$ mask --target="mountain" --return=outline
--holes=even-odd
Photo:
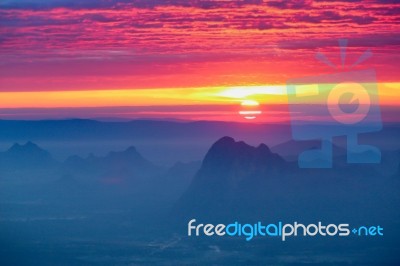
[[[95,202],[101,199],[106,200],[118,198],[127,202],[133,199],[143,201],[147,200],[155,204],[164,202],[169,205],[176,201],[187,188],[194,174],[200,166],[198,162],[183,163],[179,162],[170,168],[159,166],[149,161],[140,154],[135,147],[131,146],[121,151],[112,151],[103,156],[96,156],[91,153],[85,158],[76,155],[68,157],[63,163],[54,160],[50,153],[30,141],[22,145],[17,143],[4,152],[0,153],[0,180],[10,186],[27,185],[36,198],[46,198],[56,200],[69,200],[73,198],[79,198],[82,193]]]
[[[232,137],[223,137],[213,144],[206,155],[203,161],[200,169],[195,176],[189,188],[176,205],[175,210],[201,215],[203,211],[205,215],[222,214],[229,210],[235,210],[243,203],[256,201],[264,198],[265,192],[265,188],[269,182],[280,178],[287,170],[291,166],[280,156],[271,152],[269,148],[265,144],[261,144],[257,147],[253,147],[243,142],[236,142]]]
[[[321,149],[321,140],[312,140],[300,141],[291,140],[271,147],[272,151],[282,156],[285,160],[294,162],[298,160],[299,156],[302,152],[317,149]],[[336,164],[345,162],[347,157],[346,150],[346,146],[347,144],[344,140],[343,142],[344,138],[331,144],[332,145],[332,149],[333,163]]]
[[[245,141],[249,144],[254,145],[261,143],[265,143],[271,147],[292,140],[290,124],[268,124],[210,121],[200,121],[190,122],[143,120],[123,121],[101,121],[78,119],[70,119],[68,120],[17,121],[9,120],[0,120],[0,142],[11,143],[30,140],[36,143],[51,145],[51,152],[57,158],[66,158],[73,153],[85,157],[90,151],[100,155],[112,150],[118,150],[133,144],[151,161],[158,164],[170,166],[179,161],[187,162],[201,160],[207,152],[207,148],[219,138],[226,135]],[[400,148],[398,137],[400,133],[400,127],[395,124],[385,124],[383,130],[378,132],[359,134],[360,142],[377,146],[382,150],[395,150]],[[285,154],[281,154],[285,159]]]
[[[236,142],[233,138],[227,137],[223,137],[214,144],[206,155],[203,161],[202,166],[195,181],[201,185],[203,181],[207,183],[211,182],[216,184],[219,183],[228,184],[231,189],[236,189],[247,176],[268,176],[277,175],[284,170],[285,162],[279,155],[272,153],[268,147],[264,144],[261,144],[257,147],[253,147],[243,142]]]
[[[207,151],[208,147],[218,138],[228,134],[234,137],[245,140],[250,143],[257,143],[269,140],[273,145],[290,139],[289,125],[225,122],[202,121],[190,122],[143,120],[105,122],[101,121],[78,119],[64,120],[22,121],[0,120],[0,142],[30,141],[51,145],[51,152],[58,158],[66,158],[72,154],[76,154],[82,157],[91,152],[98,154],[104,154],[111,150],[118,150],[133,144],[153,162],[162,165],[170,166],[179,161],[187,162],[200,160]]]
[[[57,161],[53,159],[49,152],[41,148],[37,145],[29,141],[22,145],[16,143],[6,151],[0,154],[0,169],[4,171],[11,171],[34,170],[47,170],[54,169],[58,165]]]
[[[137,151],[135,147],[132,146],[123,151],[117,152],[109,152],[105,157],[98,157],[91,154],[87,158],[83,158],[78,156],[71,156],[65,161],[62,168],[64,172],[81,177],[91,180],[91,182],[96,180],[105,184],[121,184],[143,182],[148,182],[148,179],[160,175],[164,170],[163,168],[155,165],[146,159]]]
[[[274,153],[264,144],[254,147],[242,142],[238,142],[229,137],[223,137],[211,146],[204,159],[200,168],[188,189],[178,201],[172,209],[172,216],[182,221],[194,218],[218,222],[242,218],[246,220],[263,219],[273,220],[282,219],[294,220],[299,219],[311,221],[330,218],[334,221],[341,217],[346,217],[350,220],[358,220],[367,217],[372,220],[387,216],[400,217],[400,212],[394,213],[390,207],[400,205],[400,196],[397,192],[400,187],[400,180],[392,176],[382,175],[376,170],[374,165],[364,164],[336,164],[332,169],[299,169],[296,163],[287,162],[279,155]]]
[[[316,140],[302,141],[289,140],[289,141],[282,143],[279,144],[272,147],[271,148],[272,151],[277,153],[286,158],[289,160],[297,160],[298,155],[302,152],[306,150],[316,149],[320,148],[321,144],[321,141]]]

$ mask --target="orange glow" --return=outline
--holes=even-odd
[[[0,108],[29,108],[27,107],[40,108],[73,107],[95,107],[128,106],[185,105],[195,105],[219,102],[219,104],[232,103],[232,100],[222,98],[216,95],[220,88],[186,88],[184,89],[144,89],[122,90],[102,90],[80,91],[64,91],[42,92],[0,92]]]
[[[244,106],[259,106],[259,103],[257,101],[251,100],[246,100],[242,101],[241,105]]]
[[[229,104],[242,102],[245,105],[250,105],[258,102],[254,100],[245,99],[248,97],[259,99],[259,101],[267,101],[272,99],[276,102],[281,103],[285,101],[285,95],[267,95],[268,90],[262,90],[256,89],[252,86],[244,86],[239,88],[215,87],[189,88],[178,89],[174,88],[152,89],[96,90],[84,91],[50,91],[45,92],[41,91],[37,92],[0,92],[0,108],[46,108],[69,107],[130,106],[183,105],[218,104]],[[280,86],[283,91],[285,86]]]
[[[245,108],[252,107],[256,107],[260,104],[287,104],[287,99],[286,90],[284,85],[276,86],[257,86],[227,87],[210,87],[188,88],[176,89],[178,88],[156,89],[93,90],[87,91],[60,91],[10,92],[0,92],[0,108],[46,108],[69,107],[102,107],[125,106],[162,106],[195,105],[213,104],[222,105],[237,104],[242,106],[243,111],[250,110]],[[400,83],[381,83],[379,86],[379,94],[381,105],[398,105],[400,102]]]

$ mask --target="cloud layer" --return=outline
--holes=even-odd
[[[316,51],[324,52],[335,64],[339,62],[337,38],[349,38],[349,60],[355,61],[364,50],[371,48],[375,58],[368,64],[381,72],[380,78],[384,81],[396,81],[399,70],[400,18],[400,5],[392,1],[369,1],[365,3],[350,1],[310,1],[240,0],[236,1],[218,0],[87,0],[83,1],[67,0],[3,0],[0,4],[0,55],[3,59],[0,63],[0,90],[51,90],[131,88],[236,85],[274,83],[283,84],[288,77],[315,74],[328,70],[313,58]]]

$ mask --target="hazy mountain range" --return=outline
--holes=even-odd
[[[215,141],[223,136],[229,136],[255,146],[263,142],[286,159],[295,160],[300,146],[319,146],[319,140],[314,140],[302,142],[296,142],[296,146],[291,145],[292,140],[290,124],[268,124],[200,121],[194,122],[135,120],[126,122],[109,122],[89,120],[72,119],[64,120],[22,121],[0,120],[0,150],[5,150],[15,142],[24,143],[28,141],[32,141],[52,153],[55,158],[62,161],[73,154],[85,157],[90,153],[104,155],[113,150],[123,150],[132,145],[140,151],[142,155],[152,162],[164,166],[173,166],[177,161],[187,162],[202,160],[209,148]],[[396,150],[400,149],[398,138],[400,134],[400,127],[395,124],[385,124],[382,132],[360,134],[360,141],[377,146],[382,150]],[[345,147],[345,139],[340,138],[334,139],[334,144],[340,147]],[[290,143],[285,147],[286,142]]]
[[[383,216],[394,215],[399,218],[400,212],[392,213],[396,206],[400,206],[400,180],[398,171],[400,159],[399,152],[389,154],[385,161],[392,161],[390,174],[383,174],[376,165],[369,164],[351,165],[343,162],[335,163],[333,169],[299,169],[296,162],[287,162],[279,155],[270,151],[266,145],[262,144],[257,147],[253,147],[243,142],[237,142],[229,137],[224,137],[216,142],[207,153],[200,169],[195,176],[189,188],[176,205],[175,214],[186,220],[192,217],[199,217],[216,220],[227,218],[235,219],[239,217],[259,219],[260,217],[274,219],[302,217],[302,219],[309,219],[346,217],[350,219],[358,219],[364,214],[367,218],[372,215]]]
[[[24,144],[16,143],[6,151],[0,153],[0,200],[7,201],[35,200],[48,200],[52,202],[67,201],[79,204],[77,197],[82,197],[96,205],[100,202],[120,199],[126,208],[133,204],[128,201],[145,201],[140,203],[144,206],[150,201],[162,203],[162,206],[170,205],[182,194],[189,184],[195,172],[199,168],[200,162],[183,163],[179,162],[169,168],[156,165],[146,159],[132,146],[122,151],[116,152],[110,152],[104,156],[96,156],[91,154],[84,158],[76,155],[70,156],[64,161],[57,161],[51,154],[34,143],[30,141]]]
[[[395,254],[390,247],[398,245],[400,213],[400,154],[398,150],[387,150],[383,152],[382,165],[351,165],[346,163],[343,147],[336,146],[333,169],[299,169],[294,159],[295,154],[305,149],[315,148],[319,145],[317,141],[304,142],[288,141],[272,148],[264,144],[253,146],[230,137],[221,137],[208,147],[202,161],[178,162],[168,167],[153,162],[144,155],[139,148],[129,145],[120,150],[99,155],[73,155],[61,160],[33,142],[16,143],[0,154],[0,246],[6,262],[17,265],[25,258],[34,259],[38,264],[51,262],[55,264],[69,260],[70,264],[83,265],[92,263],[91,258],[98,260],[104,249],[114,248],[114,257],[101,259],[113,264],[122,256],[126,259],[146,256],[147,261],[158,258],[171,258],[185,253],[189,261],[195,262],[200,249],[207,253],[211,246],[220,245],[222,250],[242,250],[243,240],[220,242],[186,239],[187,222],[194,217],[202,222],[222,222],[289,221],[313,222],[317,221],[367,223],[379,224],[389,230],[383,242],[376,241],[366,246],[385,253],[386,260],[393,261]],[[254,253],[264,254],[268,242],[253,242]],[[363,247],[363,242],[351,243],[353,249],[342,251],[348,254],[358,254]],[[169,154],[161,145],[155,152],[168,158]],[[71,150],[81,148],[76,140],[68,143]],[[327,243],[316,240],[311,246],[319,245],[329,250]],[[285,247],[282,254],[288,251],[295,252],[298,248]],[[34,251],[37,256],[20,256]],[[226,262],[223,257],[215,257],[216,261]],[[376,252],[370,251],[371,256],[378,256]],[[56,255],[49,256],[49,249]],[[284,157],[279,152],[286,152]],[[267,248],[274,248],[276,243]]]
[[[171,212],[178,217],[201,216],[215,218],[238,216],[250,217],[264,215],[293,215],[304,208],[311,209],[329,210],[340,204],[345,205],[351,202],[353,206],[371,201],[379,194],[385,195],[379,198],[397,204],[400,198],[395,196],[399,188],[399,152],[385,153],[384,166],[370,165],[351,165],[346,163],[342,153],[335,157],[334,169],[299,169],[296,162],[287,161],[264,144],[253,147],[241,141],[237,142],[232,137],[223,137],[212,145],[202,162],[178,163],[169,168],[156,165],[145,158],[132,146],[122,151],[109,153],[104,156],[96,156],[91,154],[86,157],[72,156],[61,162],[54,159],[50,153],[31,142],[21,145],[16,143],[6,151],[0,154],[0,181],[4,191],[9,185],[12,189],[4,194],[9,196],[15,185],[36,188],[30,192],[39,199],[49,197],[56,200],[59,192],[66,191],[64,199],[68,200],[68,195],[75,195],[77,191],[86,195],[92,195],[93,202],[120,198],[124,205],[129,206],[128,199],[144,206],[148,203],[174,207]],[[301,149],[309,146],[301,143],[298,148],[294,142],[282,145],[289,145],[293,149]],[[372,205],[377,208],[384,203],[377,201]],[[52,190],[58,191],[55,195]]]

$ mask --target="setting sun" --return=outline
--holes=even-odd
[[[262,113],[260,109],[259,111],[259,104],[257,101],[253,100],[244,100],[243,102],[242,100],[241,106],[242,110],[239,111],[239,114],[248,120],[253,120],[255,119]]]

